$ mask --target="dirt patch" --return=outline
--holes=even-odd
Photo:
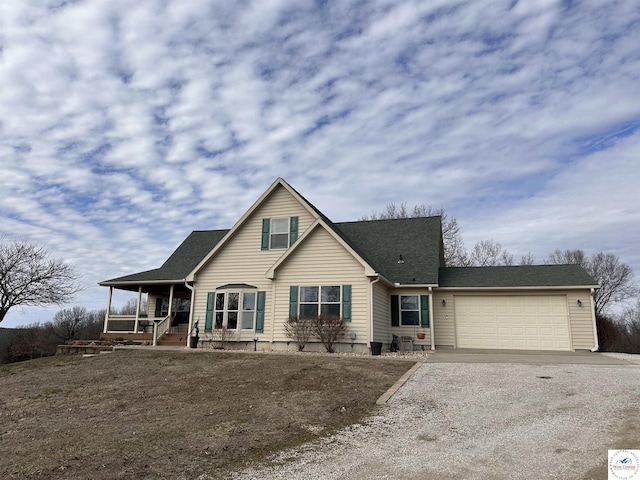
[[[1,396],[0,403],[0,478],[116,478],[125,479],[153,478],[192,479],[204,473],[220,476],[229,470],[260,459],[280,448],[296,445],[362,419],[375,411],[375,400],[409,368],[406,362],[382,359],[303,355],[245,354],[217,352],[121,351],[91,358],[55,357],[0,367]]]

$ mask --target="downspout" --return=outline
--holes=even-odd
[[[434,300],[433,292],[433,288],[429,287],[430,300],[429,303],[430,328],[430,330],[431,351],[435,351],[435,340],[434,325],[435,323],[433,306]]]
[[[589,351],[594,352],[599,351],[599,341],[597,333],[597,327],[595,314],[594,297],[595,293],[595,289],[591,287],[590,292],[590,305],[593,324],[593,327],[595,343],[594,347]]]
[[[186,339],[186,347],[190,349],[190,340],[193,323],[194,309],[195,305],[195,289],[189,285],[186,279],[184,285],[191,291],[190,310],[189,314],[188,333]]]
[[[374,290],[373,285],[379,282],[380,277],[378,273],[376,279],[370,282],[370,314],[369,337],[369,342],[373,342],[373,335],[374,313]]]
[[[270,340],[270,344],[274,344],[275,332],[275,326],[276,320],[275,322],[276,302],[276,285],[272,278],[272,292],[271,303],[272,301],[271,310],[271,325]],[[254,334],[254,338],[258,338],[256,334]],[[256,346],[257,349],[257,343]],[[264,323],[263,326],[264,328]],[[264,334],[264,329],[263,332]],[[272,348],[274,347],[269,347]]]

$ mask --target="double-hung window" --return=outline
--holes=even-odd
[[[317,317],[319,315],[336,316],[340,317],[341,295],[340,286],[302,286],[300,289],[300,317],[303,318]]]
[[[262,229],[261,250],[285,249],[294,244],[298,237],[298,216],[275,218],[262,218]]]
[[[423,328],[429,328],[430,320],[429,302],[430,297],[427,295],[391,295],[391,326],[397,327],[400,326],[419,326]]]
[[[346,321],[351,321],[351,285],[333,285],[323,286],[294,286],[290,287],[290,315],[294,316],[297,315],[301,318],[314,318],[321,315],[341,317]]]
[[[420,322],[420,318],[419,297],[416,295],[404,295],[400,297],[400,313],[401,325],[406,326],[417,326]]]
[[[254,329],[254,322],[256,306],[256,292],[244,292],[242,295],[242,320],[241,329]]]
[[[289,247],[289,218],[271,218],[270,249],[284,249]]]

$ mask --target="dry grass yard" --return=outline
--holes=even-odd
[[[214,352],[130,350],[86,358],[75,356],[52,357],[0,367],[0,479],[139,479],[143,478],[194,479],[204,473],[216,477],[261,459],[279,449],[296,445],[362,419],[375,411],[375,400],[413,364],[392,359],[301,354],[292,355]]]

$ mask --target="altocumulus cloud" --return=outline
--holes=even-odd
[[[312,2],[308,1],[171,2],[112,0],[29,2],[6,0],[0,3],[0,234],[46,244],[54,255],[70,259],[88,287],[77,300],[89,308],[104,308],[107,294],[95,285],[98,280],[158,266],[192,229],[229,228],[274,179],[281,175],[334,220],[353,220],[392,201],[443,206],[461,222],[468,244],[491,236],[518,255],[530,251],[541,260],[555,247],[613,251],[640,273],[640,255],[635,247],[639,234],[640,68],[640,4],[632,0],[604,2],[430,1]],[[11,312],[4,326],[51,318],[54,309]]]

